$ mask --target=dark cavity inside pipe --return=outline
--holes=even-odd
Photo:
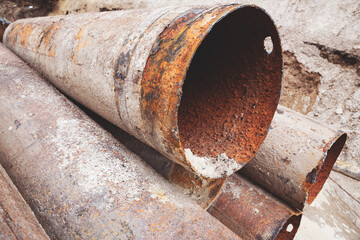
[[[287,221],[283,226],[280,231],[276,236],[275,240],[290,240],[294,238],[297,231],[300,225],[302,215],[294,215],[287,220]]]
[[[276,29],[268,15],[259,9],[251,7],[245,7],[237,10],[225,17],[213,27],[197,50],[190,65],[183,87],[183,94],[179,108],[178,123],[181,142],[184,149],[189,148],[195,155],[203,157],[215,157],[224,154],[240,163],[245,163],[253,157],[264,139],[277,105],[280,93],[282,72],[282,62],[280,41]],[[270,40],[271,52],[267,51],[264,42],[268,45]]]
[[[315,177],[315,181],[310,187],[308,192],[307,203],[310,204],[312,203],[318,194],[321,190],[329,175],[335,163],[345,144],[347,138],[347,134],[343,133],[340,137],[338,137],[335,141],[327,150],[326,156],[324,161],[322,165],[321,164],[320,169]]]

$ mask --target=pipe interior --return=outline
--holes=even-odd
[[[329,175],[335,163],[345,144],[347,138],[347,134],[344,133],[338,138],[335,141],[329,148],[327,151],[325,159],[318,172],[316,176],[315,182],[311,185],[308,191],[307,201],[305,201],[309,204],[311,204],[321,190]]]
[[[299,215],[295,215],[291,216],[283,226],[279,233],[277,235],[275,239],[276,240],[289,240],[294,239],[295,236],[298,229],[299,228],[302,216],[301,214]]]
[[[238,162],[244,163],[250,160],[255,154],[265,137],[278,103],[280,93],[282,73],[282,61],[280,41],[275,27],[268,15],[258,8],[250,7],[245,7],[237,10],[225,17],[213,27],[197,50],[190,64],[183,87],[183,92],[178,114],[178,124],[181,143],[184,149],[189,148],[193,154],[203,157],[216,157],[225,153],[227,157],[234,159]]]

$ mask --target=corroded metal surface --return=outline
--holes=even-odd
[[[243,168],[240,172],[282,199],[295,208],[302,210],[305,205],[311,203],[320,191],[323,185],[327,179],[334,164],[346,141],[346,133],[337,131],[326,125],[287,108],[283,106],[279,106],[276,113],[265,141],[254,158],[247,166]]]
[[[177,190],[178,190],[195,201],[206,210],[218,196],[224,183],[227,178],[215,179],[210,179],[202,178],[190,171],[188,171],[180,165],[173,162],[149,146],[143,143],[137,139],[116,126],[107,121],[96,114],[83,107],[80,106],[88,115],[110,133],[125,146],[138,155],[154,169],[175,186]]]
[[[219,197],[215,202],[208,210],[209,212],[236,233],[243,239],[251,240],[255,239],[259,240],[264,239],[276,239],[280,240],[285,239],[293,239],[299,227],[301,218],[301,213],[293,209],[277,198],[273,196],[268,192],[240,175],[234,174],[228,178]]]
[[[136,155],[128,150],[38,75],[34,71],[8,50],[0,45],[0,161],[19,190],[34,212],[51,239],[227,239],[237,239],[238,237],[194,202],[177,192],[172,185],[160,176]]]
[[[1,165],[0,166],[0,239],[8,240],[17,239],[37,239],[41,240],[45,239],[49,239],[44,230],[39,223],[34,214],[30,208],[16,188]],[[0,154],[0,159],[2,156]]]
[[[279,99],[281,85],[282,63],[280,40],[273,22],[263,9],[253,6],[227,5],[211,7],[173,7],[72,15],[18,20],[10,25],[5,34],[5,44],[13,51],[48,78],[52,84],[79,102],[137,138],[154,148],[170,159],[201,176],[209,178],[219,178],[229,175],[240,168],[253,157],[265,137]],[[263,43],[266,38],[271,40],[272,52],[266,50]]]

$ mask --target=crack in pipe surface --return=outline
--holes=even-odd
[[[203,6],[160,8],[46,17],[19,20],[11,24],[5,33],[4,44],[45,76],[54,85],[62,91],[90,109],[155,149],[170,159],[201,176],[208,178],[221,178],[229,175],[240,168],[254,156],[265,137],[279,99],[282,73],[282,56],[279,36],[272,20],[264,10],[255,6],[243,6],[234,4],[209,7]],[[270,54],[265,48],[264,40],[271,38],[273,48]]]

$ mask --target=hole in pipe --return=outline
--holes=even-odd
[[[267,53],[267,54],[271,54],[271,53],[273,50],[273,44],[272,40],[270,36],[269,36],[265,38],[264,41],[264,48]]]
[[[287,232],[291,232],[294,228],[292,224],[289,224],[286,229]]]
[[[275,238],[275,240],[290,240],[294,238],[300,225],[300,224],[302,216],[301,214],[299,215],[293,215],[281,226],[283,226],[278,233]],[[286,229],[285,227],[286,225]]]
[[[178,114],[178,124],[181,143],[184,149],[190,149],[195,156],[215,158],[221,155],[235,160],[239,163],[245,163],[253,157],[261,144],[269,127],[278,102],[281,79],[282,62],[280,40],[275,28],[269,16],[261,10],[250,7],[243,7],[225,17],[215,25],[198,48],[189,67],[183,87],[183,92]],[[273,54],[269,55],[264,51],[264,40],[266,36],[270,36],[273,44]]]

